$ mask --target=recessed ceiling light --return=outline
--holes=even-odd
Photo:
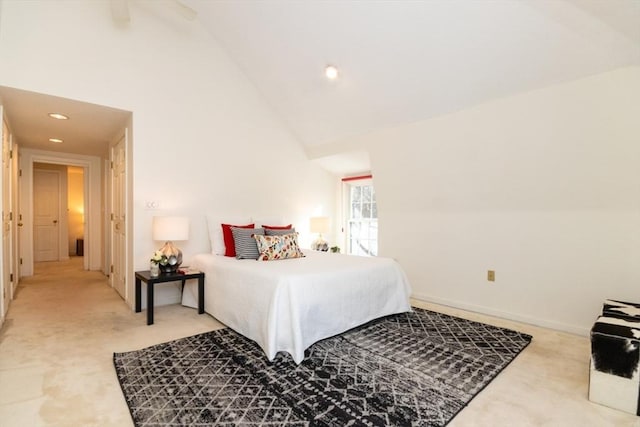
[[[48,113],[49,117],[60,120],[68,120],[69,118],[69,117],[63,114],[59,113]]]
[[[330,65],[325,68],[325,74],[328,79],[333,80],[337,78],[338,76],[338,69],[334,66]]]
[[[63,141],[62,139],[54,138],[49,138],[49,141],[55,143],[62,143]]]

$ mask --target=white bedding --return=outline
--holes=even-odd
[[[353,256],[311,251],[305,251],[306,257],[302,258],[273,261],[238,260],[233,258],[210,254],[199,254],[194,257],[190,267],[205,272],[205,311],[236,331],[258,343],[271,361],[279,351],[289,352],[298,364],[304,359],[304,350],[317,341],[340,333],[379,317],[411,310],[409,302],[410,286],[405,274],[397,262],[390,258]],[[188,283],[183,295],[183,305],[196,306],[197,287],[196,283]]]

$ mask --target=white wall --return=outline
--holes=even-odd
[[[274,115],[255,89],[210,36],[195,22],[188,21],[160,2],[130,2],[132,22],[127,29],[114,26],[107,1],[73,2],[3,2],[0,29],[0,84],[7,86],[105,105],[133,112],[133,265],[136,270],[147,269],[150,256],[159,244],[151,239],[151,219],[153,215],[182,214],[191,217],[191,239],[181,246],[187,263],[192,254],[209,250],[205,218],[206,213],[282,217],[307,230],[307,218],[320,210],[327,214],[335,211],[335,179],[307,159],[301,146]],[[158,294],[159,303],[177,301],[178,292],[175,288],[167,294]],[[159,201],[160,209],[151,211],[145,208],[145,201]]]
[[[358,138],[358,144],[369,147],[380,215],[380,254],[396,257],[408,272],[415,297],[580,333],[587,333],[605,298],[640,301],[640,67],[632,67],[503,99],[443,117],[386,130]],[[495,284],[485,280],[489,268],[497,271]]]

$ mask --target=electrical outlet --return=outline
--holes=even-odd
[[[146,200],[145,205],[146,210],[155,210],[159,209],[160,206],[160,202],[158,201],[147,201]]]
[[[495,271],[493,270],[488,270],[487,273],[487,280],[493,282],[495,281]]]

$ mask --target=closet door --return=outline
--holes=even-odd
[[[2,120],[2,126],[0,130],[0,138],[2,141],[2,173],[0,179],[0,186],[2,193],[2,246],[0,249],[0,256],[2,260],[0,267],[0,325],[2,322],[7,312],[11,295],[12,282],[11,271],[11,261],[12,257],[11,250],[11,197],[11,171],[10,167],[11,163],[11,151],[8,127],[3,119],[2,107],[0,105],[0,120]]]
[[[126,301],[126,250],[127,246],[126,231],[126,136],[123,136],[116,144],[111,147],[111,189],[112,193],[111,202],[112,209],[111,220],[111,258],[112,266],[111,271],[112,281],[112,285]]]

